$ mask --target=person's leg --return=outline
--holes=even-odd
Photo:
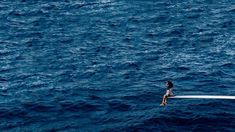
[[[165,95],[165,98],[164,103],[167,104],[167,97],[169,96]]]
[[[164,95],[163,98],[163,104],[166,104],[167,96],[168,95]]]
[[[165,104],[165,96],[164,94],[162,101],[161,105],[162,104]]]

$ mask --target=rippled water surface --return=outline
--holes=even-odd
[[[235,95],[235,2],[231,0],[184,0],[180,1],[174,0],[64,0],[49,0],[45,1],[33,0],[1,0],[0,5],[0,118],[0,130],[13,132],[20,131],[59,132],[66,131],[70,132],[81,131],[162,131],[170,132],[193,131],[222,131],[230,132],[235,131],[235,100],[170,99],[166,107],[160,107],[159,104],[164,93],[164,81],[173,80],[175,87],[173,92],[177,95]]]

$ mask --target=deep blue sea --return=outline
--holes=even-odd
[[[165,107],[159,106],[162,96],[165,92],[165,81],[170,80],[174,83],[174,95],[235,95],[235,0],[230,0],[0,0],[0,132],[7,132],[129,132],[145,132],[149,131],[164,132],[235,132],[235,100],[193,99],[170,99]]]

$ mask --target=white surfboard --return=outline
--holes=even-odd
[[[177,96],[169,97],[170,98],[176,98],[181,99],[179,98],[184,99],[235,99],[235,96],[230,96],[216,95],[184,95],[180,96],[181,95]]]

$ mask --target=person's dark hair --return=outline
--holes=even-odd
[[[173,83],[171,81],[167,81],[168,87],[168,88],[172,88],[173,87]]]

